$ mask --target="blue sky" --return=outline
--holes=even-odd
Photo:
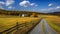
[[[0,0],[0,9],[11,10],[26,10],[30,11],[43,12],[49,12],[60,11],[60,0]]]

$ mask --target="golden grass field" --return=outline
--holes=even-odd
[[[37,22],[35,21],[39,21],[40,18],[46,18],[48,24],[57,32],[59,33],[57,34],[60,34],[60,17],[59,16],[47,15],[38,15],[38,18],[30,17],[24,17],[14,16],[10,16],[0,15],[0,32],[10,28],[11,27],[17,24],[15,23],[18,22],[20,24],[27,22],[30,23],[32,21]],[[30,24],[30,26],[31,26],[31,25]],[[44,27],[44,26],[43,25],[43,27]],[[23,29],[24,29],[24,28],[23,27]]]
[[[49,25],[59,34],[60,34],[60,17],[58,16],[52,16],[50,15],[46,17],[46,19]]]
[[[17,22],[20,24],[27,22],[30,23],[28,22],[34,21],[35,21],[35,22],[39,20],[40,18],[28,17],[20,17],[16,16],[18,17],[14,16],[4,16],[0,15],[1,16],[0,19],[0,32],[5,30],[11,28],[11,27],[16,25],[16,21]]]

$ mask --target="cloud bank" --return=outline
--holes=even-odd
[[[10,6],[16,1],[12,0],[5,0],[5,2],[1,1],[0,2],[0,9],[3,9],[3,6],[2,5],[6,6],[10,9],[14,8]]]
[[[45,13],[50,12],[60,11],[60,6],[55,6],[57,7],[51,8],[40,9],[41,11],[45,11],[47,12]]]
[[[37,4],[33,3],[32,3],[29,1],[25,0],[21,2],[20,1],[19,5],[24,7],[33,6],[37,6]]]
[[[6,2],[0,1],[0,5],[4,5],[7,6],[11,5],[16,1],[12,0],[6,0]]]
[[[4,5],[5,3],[1,1],[0,0],[0,5]]]
[[[5,5],[6,3],[6,6],[12,5],[15,1],[13,0],[6,0]]]

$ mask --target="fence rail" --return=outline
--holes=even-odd
[[[8,29],[1,32],[0,33],[1,34],[9,34],[15,30],[18,30],[20,27],[27,26],[28,23],[17,24],[19,23],[17,22],[16,21],[16,25]],[[33,21],[32,23],[31,21],[30,24],[34,25]]]

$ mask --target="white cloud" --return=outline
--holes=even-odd
[[[8,6],[14,3],[14,0],[6,0],[5,4],[6,2],[6,6]]]
[[[29,4],[32,6],[33,6],[36,4],[34,3]]]
[[[4,5],[5,3],[1,1],[0,0],[0,5]]]
[[[34,3],[32,3],[29,1],[25,0],[21,2],[20,1],[19,5],[24,7],[33,6],[39,6]]]
[[[39,5],[34,5],[37,7]]]
[[[60,6],[55,7],[58,9],[60,8]]]
[[[0,9],[4,9],[1,5],[0,8]]]
[[[2,5],[6,4],[5,3],[1,1],[0,2],[0,9],[4,9]]]
[[[57,8],[44,8],[46,9],[41,9],[41,11],[46,11],[55,10]]]
[[[52,6],[54,4],[51,3],[49,4],[48,5],[48,6]]]
[[[1,1],[0,2],[0,9],[4,9],[2,5],[7,6],[8,6],[9,9],[15,8],[10,6],[16,1],[12,0],[5,0],[5,2]]]
[[[41,9],[41,11],[48,11],[49,12],[60,11],[60,6],[56,6],[58,7],[50,8]]]
[[[9,5],[8,9],[14,9],[14,7],[10,6]]]
[[[4,2],[0,1],[0,5],[4,5],[5,4],[7,6],[13,5],[12,4],[16,1],[12,0],[4,0],[7,2]]]
[[[11,9],[13,7],[9,6],[8,8]]]
[[[30,3],[29,1],[25,1],[25,0],[21,2],[20,1],[19,5],[25,7],[26,7],[31,4]]]
[[[54,10],[56,8],[49,8],[46,10]]]
[[[37,4],[33,3],[29,4],[32,6],[39,6]]]

